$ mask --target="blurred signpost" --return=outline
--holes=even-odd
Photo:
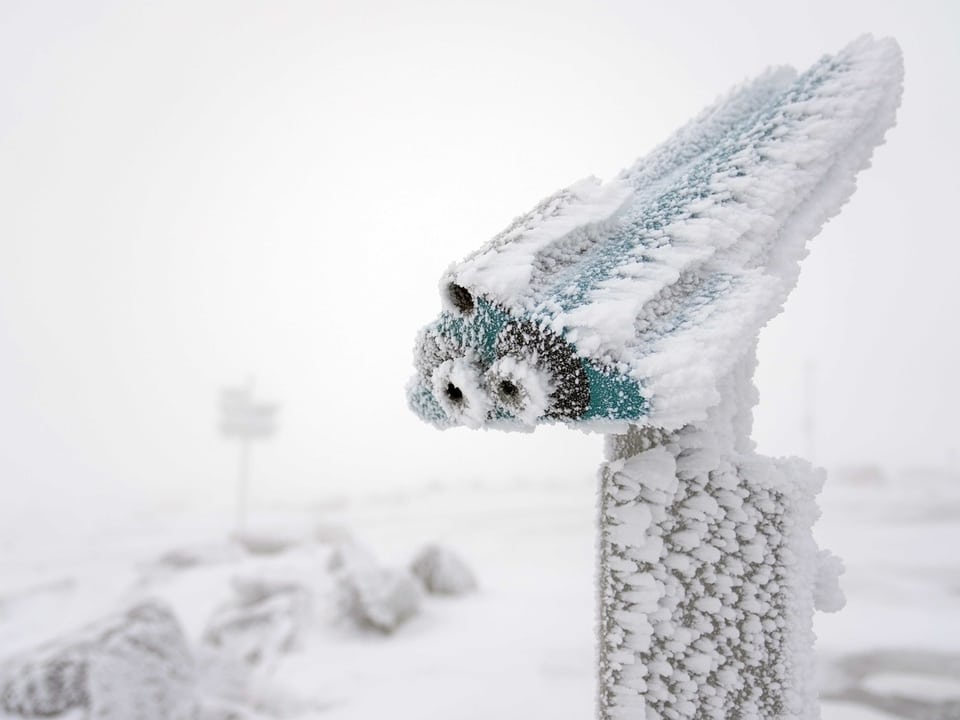
[[[221,391],[220,402],[220,428],[222,433],[229,438],[234,438],[239,441],[240,455],[238,471],[236,533],[243,533],[245,528],[250,472],[250,456],[252,440],[270,438],[276,431],[279,404],[258,402],[254,400],[253,391],[254,384],[251,379],[244,387],[228,387]]]

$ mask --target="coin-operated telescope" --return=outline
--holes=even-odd
[[[778,313],[796,281],[807,243],[853,194],[856,177],[894,122],[902,86],[902,59],[896,42],[863,37],[799,75],[790,68],[775,68],[720,99],[653,152],[605,183],[588,178],[550,196],[466,259],[450,267],[441,280],[442,314],[420,333],[415,352],[416,374],[408,388],[409,405],[424,419],[441,428],[460,425],[516,430],[554,422],[607,434],[606,459],[600,474],[598,716],[605,720],[668,718],[805,718],[818,716],[813,674],[812,612],[840,608],[839,561],[816,547],[811,531],[822,474],[800,459],[769,459],[755,453],[750,434],[756,392],[752,383],[759,330]]]

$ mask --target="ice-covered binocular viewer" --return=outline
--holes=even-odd
[[[750,436],[756,342],[761,326],[778,313],[798,276],[807,243],[842,206],[894,118],[901,92],[902,64],[895,41],[863,38],[799,75],[789,68],[774,69],[716,102],[664,144],[605,184],[589,178],[550,196],[471,256],[450,268],[441,280],[442,314],[419,336],[408,400],[420,417],[442,428],[458,425],[520,429],[554,421],[607,433],[606,460],[600,471],[598,562],[598,717],[605,720],[818,718],[812,627],[813,609],[836,610],[842,605],[836,558],[818,549],[811,532],[822,475],[802,460],[766,458],[755,453]]]
[[[420,334],[416,354],[417,374],[408,390],[410,404],[421,417],[440,427],[459,425],[516,428],[547,422],[560,422],[607,431],[638,423],[670,428],[701,419],[718,398],[717,383],[753,342],[763,324],[778,312],[796,279],[807,242],[853,193],[854,179],[891,123],[899,100],[900,60],[884,41],[862,40],[798,76],[791,68],[776,68],[719,100],[653,152],[604,184],[590,177],[548,197],[465,260],[450,267],[440,283],[444,312]]]

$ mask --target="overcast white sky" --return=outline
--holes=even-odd
[[[83,500],[199,503],[229,495],[236,454],[216,433],[218,387],[254,374],[265,397],[283,402],[281,434],[256,452],[256,499],[318,498],[346,488],[379,489],[412,482],[592,474],[600,459],[600,438],[558,428],[521,436],[430,429],[405,409],[413,335],[438,312],[437,280],[443,269],[492,235],[541,197],[587,174],[608,177],[656,144],[719,94],[771,64],[807,65],[866,31],[898,38],[906,58],[906,90],[899,120],[847,208],[817,238],[787,310],[762,335],[756,438],[767,453],[804,453],[805,366],[815,367],[816,460],[827,465],[874,462],[889,466],[959,462],[955,407],[960,400],[956,273],[960,89],[960,5],[948,2],[781,3],[212,1],[96,2],[0,1],[0,485],[6,514],[30,514],[54,497],[76,509]]]

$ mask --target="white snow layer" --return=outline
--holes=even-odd
[[[796,281],[807,243],[854,192],[856,174],[869,165],[872,152],[894,121],[902,86],[902,59],[896,41],[864,36],[834,56],[826,56],[799,78],[788,68],[772,70],[719,100],[663,145],[606,184],[588,178],[548,198],[481,249],[446,272],[441,285],[453,283],[516,314],[524,315],[562,335],[580,354],[609,366],[627,367],[650,403],[649,424],[673,430],[703,418],[719,400],[718,385],[763,325],[778,312]],[[478,424],[475,403],[454,413],[466,425]]]

